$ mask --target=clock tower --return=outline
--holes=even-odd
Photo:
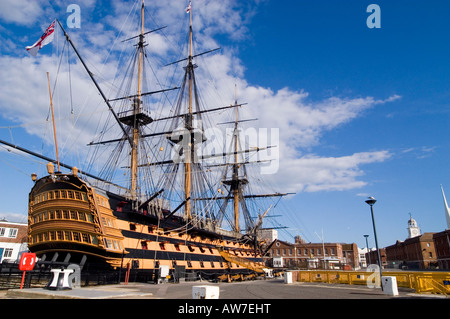
[[[407,227],[408,233],[408,238],[411,238],[416,237],[421,235],[420,230],[417,223],[415,219],[413,219],[411,215],[410,213],[410,218],[408,222],[408,229]]]

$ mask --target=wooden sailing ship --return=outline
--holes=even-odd
[[[242,156],[250,152],[240,146],[238,109],[242,104],[236,103],[228,106],[210,109],[202,108],[198,97],[194,58],[205,53],[194,55],[193,46],[192,10],[190,10],[188,57],[175,63],[185,63],[182,86],[168,90],[180,90],[171,116],[154,119],[145,104],[145,97],[165,91],[143,92],[146,33],[144,26],[144,1],[141,10],[140,34],[127,40],[137,40],[134,62],[136,64],[133,85],[127,86],[133,91],[122,97],[108,99],[105,95],[61,24],[65,36],[79,58],[111,113],[114,124],[120,128],[120,137],[115,139],[92,142],[91,146],[118,144],[112,156],[118,153],[129,155],[128,163],[125,167],[129,181],[128,187],[116,184],[106,177],[99,177],[65,164],[2,141],[5,144],[49,161],[47,167],[48,175],[40,178],[33,177],[35,183],[29,195],[29,249],[43,260],[76,263],[105,271],[116,269],[122,269],[152,276],[163,266],[168,267],[180,277],[189,272],[209,278],[221,278],[262,273],[264,268],[258,233],[269,207],[256,217],[246,203],[250,200],[275,196],[279,197],[287,194],[250,194],[245,191],[250,181],[245,167],[250,163]],[[214,155],[198,155],[198,149],[206,141],[204,116],[211,112],[228,109],[235,112],[234,122],[233,139],[229,149],[220,156],[227,161],[221,164],[209,165],[201,161]],[[158,147],[156,151],[172,154],[168,159],[148,161],[148,154],[156,149],[145,141],[149,138],[157,138],[166,145]],[[219,180],[212,181],[205,172],[213,166],[220,169]],[[144,191],[144,177],[154,180],[150,188]],[[156,132],[157,123],[167,122],[164,132]],[[229,221],[229,227],[223,227],[224,219]],[[61,173],[61,168],[70,169],[68,173]],[[244,214],[245,226],[239,223]],[[123,161],[116,160],[117,164],[123,165]]]

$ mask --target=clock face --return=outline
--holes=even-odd
[[[413,236],[417,236],[419,233],[420,232],[416,229],[411,229],[411,235]]]

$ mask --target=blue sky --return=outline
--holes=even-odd
[[[360,246],[365,247],[364,234],[369,234],[370,245],[374,246],[369,207],[364,202],[367,196],[374,196],[378,201],[374,207],[380,247],[406,239],[409,213],[416,219],[422,232],[438,232],[446,228],[440,184],[450,194],[449,168],[446,160],[449,156],[450,76],[450,23],[447,16],[450,9],[449,1],[365,1],[357,0],[276,1],[272,0],[234,1],[209,1],[193,0],[194,26],[198,28],[198,50],[219,46],[223,49],[208,62],[208,71],[218,75],[215,80],[225,102],[234,101],[234,83],[238,85],[239,101],[251,105],[242,113],[250,118],[259,117],[261,127],[280,129],[280,166],[278,173],[265,177],[277,190],[296,192],[278,208],[277,213],[285,215],[277,221],[290,229],[279,232],[282,239],[293,241],[292,235],[300,234],[309,241],[317,241],[322,231],[327,242],[355,242]],[[0,39],[4,44],[0,50],[0,80],[3,88],[0,94],[0,138],[53,156],[50,131],[45,121],[48,110],[48,95],[45,70],[55,71],[59,41],[46,46],[33,61],[23,47],[33,44],[55,16],[65,23],[67,6],[72,3],[80,4],[82,21],[81,28],[68,30],[82,49],[89,50],[89,63],[102,65],[105,54],[100,44],[111,43],[123,20],[134,1],[60,1],[28,0],[20,7],[13,1],[2,1],[0,5]],[[27,196],[32,183],[28,174],[45,171],[41,163],[6,152],[0,152],[0,176],[2,183],[0,216],[13,216],[26,222]],[[183,11],[188,1],[170,1],[170,11],[164,6],[165,1],[146,1],[154,19],[168,25],[167,36],[171,45],[184,41],[171,34],[186,26],[186,16]],[[377,3],[381,10],[381,29],[369,29],[366,24],[368,4]],[[179,50],[166,48],[167,43],[155,37],[154,52],[158,58],[179,54]],[[72,151],[74,131],[61,136],[68,154]],[[101,69],[106,79],[114,76],[107,61]],[[81,70],[74,78],[74,87],[83,90]],[[87,137],[80,133],[79,140],[84,142]]]

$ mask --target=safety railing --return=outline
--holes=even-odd
[[[402,271],[397,272],[389,271],[384,271],[382,276],[391,276],[396,277],[397,285],[399,287],[414,289],[418,293],[432,293],[450,295],[450,272],[440,272]],[[292,270],[292,277],[293,281],[304,282],[317,282],[333,284],[367,285],[372,286],[379,282],[379,273],[368,271],[348,271],[326,270]]]

